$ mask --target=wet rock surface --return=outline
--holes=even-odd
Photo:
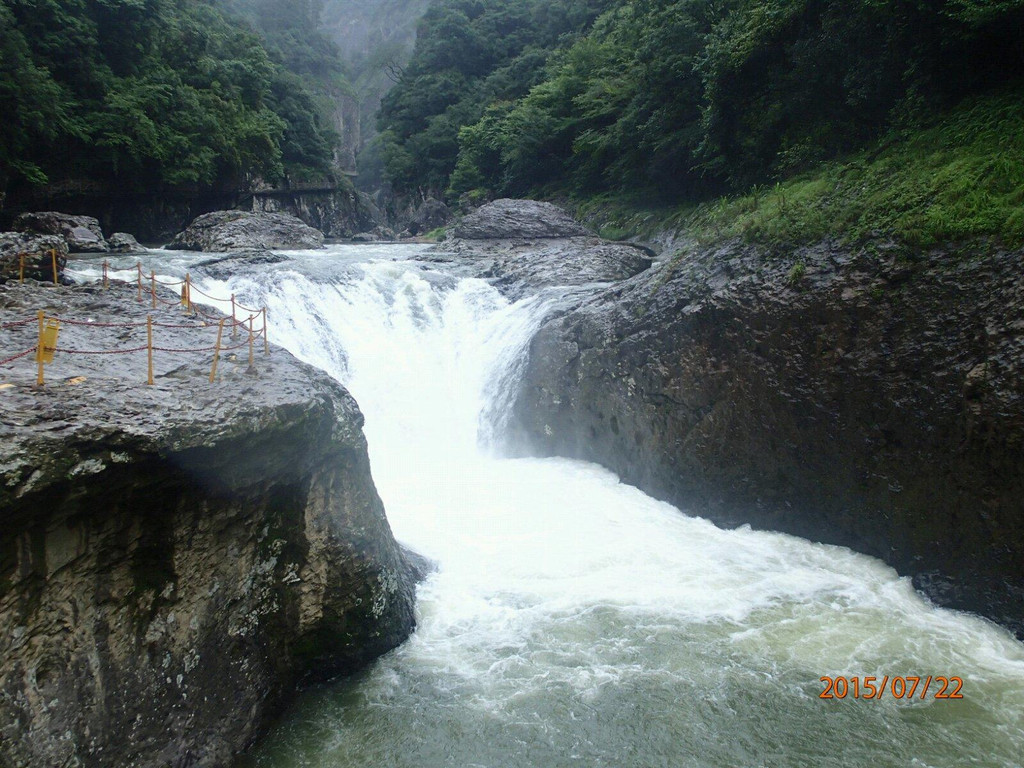
[[[218,211],[199,216],[167,246],[175,249],[214,252],[227,252],[239,250],[268,249],[299,250],[322,248],[324,241],[323,233],[309,226],[297,217],[287,213],[258,213],[242,211]]]
[[[519,448],[601,462],[647,492],[724,525],[749,524],[850,547],[886,560],[938,603],[979,612],[1024,636],[1024,291],[1021,251],[913,253],[881,243],[854,249],[826,244],[778,255],[738,243],[698,251],[675,264],[665,264],[582,301],[578,307],[547,323],[536,336],[514,411]]]
[[[454,235],[418,257],[422,261],[446,265],[457,274],[489,279],[507,296],[517,299],[535,291],[554,286],[576,286],[620,281],[651,268],[653,253],[643,246],[602,240],[574,222],[565,211],[552,204],[526,200],[499,200],[482,207],[457,226]],[[487,232],[503,232],[503,236],[462,237],[460,226],[478,213],[487,224]],[[585,232],[585,236],[569,236],[545,234],[530,237],[509,234],[515,232]],[[498,220],[503,222],[500,226],[491,224]],[[471,224],[470,231],[474,231],[477,225]]]
[[[216,279],[226,280],[242,268],[260,265],[270,265],[290,261],[289,257],[279,254],[275,254],[270,251],[257,249],[236,252],[224,257],[205,260],[195,265],[196,270]]]
[[[404,640],[413,624],[413,578],[423,563],[409,564],[394,541],[372,482],[358,407],[348,393],[328,377],[276,348],[250,371],[244,337],[224,344],[244,346],[222,353],[216,383],[209,384],[213,330],[173,308],[153,310],[135,301],[135,287],[116,282],[105,292],[98,287],[53,288],[30,282],[0,286],[0,358],[34,347],[38,308],[65,318],[44,390],[36,388],[33,356],[0,367],[0,759],[3,765],[226,766],[280,707],[298,680],[352,670]],[[188,328],[155,327],[154,386],[146,386],[146,327],[106,327],[99,323],[143,323],[150,313],[156,322]],[[121,351],[142,346],[141,353],[78,355],[65,351]]]
[[[370,243],[392,241],[397,239],[396,233],[392,230],[384,226],[377,226],[372,229],[365,232],[361,232],[354,235],[350,238],[352,242],[359,243]]]
[[[453,227],[453,237],[468,240],[561,238],[593,235],[591,231],[575,220],[564,210],[553,204],[531,200],[509,199],[500,199],[484,205],[466,216]]]
[[[574,286],[619,281],[637,274],[651,267],[652,259],[642,248],[626,243],[607,242],[595,237],[530,240],[451,240],[436,246],[427,257],[438,262],[448,261],[462,265],[483,278],[493,278],[496,286],[511,298],[519,298],[538,289],[555,286]]]
[[[133,235],[121,232],[112,234],[108,240],[109,251],[117,253],[129,253],[144,252],[145,248],[139,243]]]
[[[21,214],[15,221],[14,226],[16,230],[30,234],[55,235],[63,238],[66,242],[69,251],[75,253],[86,253],[107,252],[109,248],[97,219],[89,216],[73,215],[51,211]]]

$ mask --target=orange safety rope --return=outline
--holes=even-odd
[[[200,289],[197,288],[194,282],[192,282],[190,287],[193,290],[203,296],[212,300],[217,301],[226,302],[231,300],[229,299],[221,299],[206,293]]]
[[[16,321],[0,325],[0,329],[7,329],[21,326],[37,322],[37,318],[32,317],[25,320],[20,321]]]
[[[154,282],[159,285],[167,287],[176,287],[184,284],[186,282],[183,280],[173,281],[167,282],[159,280],[154,278]]]
[[[200,319],[200,323],[154,323],[150,317],[147,321],[118,323],[74,320],[56,316],[47,316],[40,312],[38,317],[0,324],[0,329],[11,329],[46,320],[54,320],[62,324],[81,327],[112,328],[143,328],[200,329],[213,327],[207,321],[211,320],[221,328],[229,322],[233,330],[240,326],[248,326],[249,331],[248,338],[240,344],[224,347],[219,345],[204,347],[177,348],[153,346],[150,339],[148,345],[124,349],[102,350],[77,350],[55,347],[50,351],[63,354],[96,356],[130,354],[145,351],[178,354],[213,352],[218,353],[234,351],[249,347],[258,339],[267,337],[267,328],[265,308],[258,309],[250,308],[237,304],[233,294],[231,299],[220,299],[197,288],[188,280],[167,282],[158,280],[150,273],[150,291],[155,306],[158,301],[165,306],[176,306],[181,303],[181,299],[167,300],[156,295],[155,285],[168,287],[187,286],[188,306]],[[192,303],[190,294],[193,288],[202,296],[214,301],[232,302],[232,316],[230,320],[202,310]],[[34,353],[39,354],[39,346],[34,347],[0,361],[0,365],[6,365]],[[143,276],[141,262],[136,265],[138,298],[141,302]],[[263,314],[262,326],[258,332],[253,327],[254,316]],[[109,285],[109,265],[104,262],[104,283]],[[237,310],[252,313],[244,320],[234,316]]]
[[[36,347],[33,347],[21,353],[5,359],[0,361],[0,365],[4,365],[15,361],[37,351]]]
[[[121,350],[104,350],[100,351],[86,350],[73,350],[62,348],[53,348],[53,351],[73,355],[108,355],[127,354],[147,350],[148,346],[143,346]]]
[[[237,308],[242,311],[257,314],[261,312],[263,308],[255,309],[246,307],[240,304],[237,304]]]

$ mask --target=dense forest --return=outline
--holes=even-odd
[[[336,138],[329,124],[330,92],[345,86],[336,49],[318,30],[319,3],[261,0],[0,0],[0,194],[11,185],[90,181],[140,189],[238,187],[257,177],[273,181],[288,175],[322,174],[329,170]]]
[[[479,121],[490,104],[510,104],[544,80],[549,57],[584,31],[615,0],[441,0],[430,8],[419,25],[414,55],[395,88],[384,99],[379,117],[385,161],[389,177],[399,190],[428,190],[441,193],[447,185],[459,152],[460,129]]]
[[[503,195],[639,202],[640,207],[706,204],[728,195],[732,202],[703,209],[691,224],[711,230],[818,236],[835,220],[858,232],[878,224],[917,241],[989,232],[1024,241],[1020,194],[1024,183],[1024,0],[434,0],[293,0],[0,0],[0,206],[5,191],[84,183],[147,192],[245,188],[254,182],[323,178],[339,166],[339,127],[350,158],[364,146],[362,177],[408,195],[433,195],[470,202]],[[395,80],[376,118],[380,137],[358,126]],[[411,60],[406,63],[415,21],[424,10]]]
[[[473,199],[499,195],[595,196],[628,194],[649,201],[695,201],[751,190],[820,167],[822,163],[874,145],[881,152],[904,132],[928,128],[967,97],[1003,88],[990,109],[973,109],[974,124],[959,129],[960,140],[971,142],[977,133],[992,133],[989,151],[1008,155],[996,170],[1000,183],[1017,183],[1011,167],[1021,160],[1020,91],[1014,84],[1024,71],[1024,2],[1017,0],[735,0],[439,0],[422,23],[415,54],[400,83],[385,100],[379,121],[388,141],[387,166],[397,186]]]

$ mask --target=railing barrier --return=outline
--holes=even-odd
[[[19,284],[24,284],[26,268],[26,259],[30,256],[34,256],[41,261],[48,255],[50,258],[52,273],[52,280],[55,285],[59,285],[59,277],[58,254],[57,249],[48,249],[43,251],[34,253],[22,252],[18,252],[19,272]],[[42,269],[42,264],[37,265],[37,269]]]
[[[0,361],[0,367],[34,354],[37,367],[36,384],[41,387],[45,385],[45,366],[53,362],[55,354],[86,355],[130,354],[145,350],[147,354],[147,385],[154,385],[154,352],[178,354],[214,352],[209,381],[215,383],[219,359],[222,352],[248,348],[248,373],[255,373],[255,343],[262,335],[264,354],[270,356],[267,326],[267,308],[247,308],[238,303],[233,293],[230,299],[233,317],[219,316],[202,311],[191,299],[193,288],[202,296],[218,302],[228,302],[205,293],[193,285],[189,274],[181,281],[167,283],[157,279],[152,270],[149,278],[152,307],[178,305],[179,301],[162,299],[158,294],[157,286],[181,286],[181,304],[189,316],[199,321],[185,324],[156,322],[151,314],[147,314],[145,322],[120,322],[100,323],[47,315],[42,309],[33,317],[1,324],[0,330],[14,329],[34,322],[38,324],[38,334],[35,346]],[[122,349],[92,350],[60,348],[58,339],[62,325],[77,327],[135,329],[146,326],[146,345]],[[157,346],[154,341],[154,328],[197,329],[211,328],[214,322],[218,323],[216,341],[212,346],[193,348],[173,348]],[[230,321],[232,338],[236,338],[239,325],[247,329],[247,337],[242,343],[223,347],[223,331]],[[143,290],[143,269],[140,261],[136,267],[136,300],[141,302]],[[103,261],[103,288],[109,289],[109,264]],[[248,317],[243,320],[238,317],[238,310],[248,312]],[[255,322],[258,316],[261,321],[258,331]],[[52,251],[54,263],[57,251]]]

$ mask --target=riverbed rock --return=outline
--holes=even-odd
[[[748,524],[853,548],[888,562],[940,604],[977,611],[1024,636],[1024,305],[1023,253],[977,246],[923,253],[881,242],[850,248],[827,242],[783,253],[734,242],[690,250],[686,255],[587,298],[576,308],[547,323],[534,338],[513,414],[520,451],[595,460],[652,495],[724,525]]]
[[[501,199],[488,203],[466,216],[453,227],[454,237],[468,240],[562,238],[593,235],[588,229],[576,221],[564,210],[550,203],[531,200]]]
[[[294,250],[317,249],[323,247],[324,235],[291,214],[236,211],[216,211],[198,217],[182,232],[177,235],[168,247],[174,249],[214,252],[224,252],[255,249]]]
[[[107,252],[109,248],[97,219],[90,216],[74,215],[51,211],[20,214],[14,224],[16,230],[32,234],[55,235],[65,238],[69,252],[74,253],[98,253]]]
[[[576,286],[624,280],[650,268],[653,259],[646,248],[628,243],[608,242],[594,236],[569,238],[544,238],[537,240],[476,240],[448,239],[416,258],[433,263],[444,263],[462,275],[490,279],[508,298],[517,299],[541,289],[557,286]]]
[[[272,265],[287,262],[291,260],[286,256],[266,250],[255,249],[246,251],[233,252],[227,256],[202,261],[195,265],[195,269],[219,280],[226,280],[243,268],[249,268],[260,265]]]
[[[368,243],[392,241],[397,239],[396,233],[392,230],[383,226],[378,226],[368,231],[359,233],[351,237],[351,241],[357,243]]]
[[[68,248],[66,240],[59,235],[36,235],[20,232],[0,232],[0,284],[10,281],[18,281],[21,277],[21,255],[25,254],[25,263],[24,278],[53,283],[53,260],[50,251],[57,251],[58,282],[62,281],[67,260]]]
[[[107,240],[110,252],[120,253],[140,253],[146,250],[136,239],[133,235],[121,232],[115,233]]]
[[[42,290],[34,284],[0,286],[0,322],[33,321],[3,331],[0,359],[34,346],[36,309],[63,317],[55,361],[46,367],[46,388],[36,388],[32,355],[0,368],[0,764],[7,766],[228,766],[278,711],[298,681],[352,671],[404,640],[413,625],[413,571],[394,540],[372,481],[359,409],[349,394],[329,377],[275,347],[249,371],[245,348],[222,353],[215,384],[209,381],[215,323],[187,319],[174,307],[156,310],[135,301],[135,287],[115,281],[107,292],[96,286]],[[154,385],[146,386],[146,315],[155,319]]]

